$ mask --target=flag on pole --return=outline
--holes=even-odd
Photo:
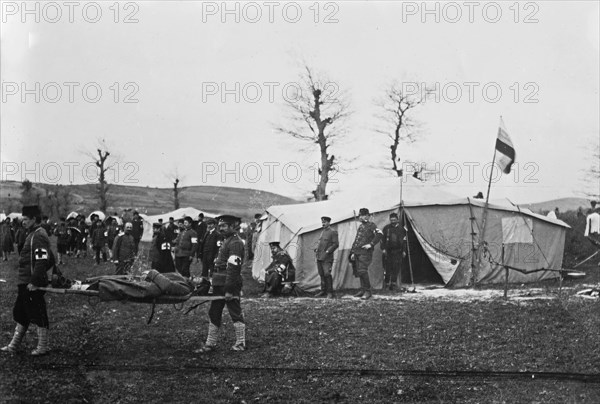
[[[500,117],[500,125],[498,131],[496,143],[496,147],[497,153],[495,161],[500,167],[502,171],[506,174],[510,173],[513,162],[514,163],[516,155],[514,147],[512,142],[507,132],[503,121]]]

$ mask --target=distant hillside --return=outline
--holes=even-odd
[[[192,186],[180,188],[180,207],[192,207],[212,213],[230,213],[248,219],[272,205],[300,203],[299,201],[277,194],[259,190],[225,187],[203,186]],[[124,209],[132,208],[149,215],[163,213],[173,210],[172,189],[117,185],[111,185],[109,196],[109,212],[115,211],[119,213]],[[83,184],[79,185],[63,186],[69,188],[73,199],[71,210],[87,213],[97,209],[96,184]],[[0,211],[10,212],[20,209],[21,182],[12,181],[2,181],[0,189]],[[39,191],[42,195],[46,194],[46,190],[53,191],[56,185],[34,183],[34,189]]]
[[[525,207],[536,213],[546,213],[558,207],[560,212],[572,211],[576,211],[581,206],[584,212],[590,207],[590,200],[583,198],[576,198],[563,198],[547,201],[529,204],[524,204],[519,206]]]

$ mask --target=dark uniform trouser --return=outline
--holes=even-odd
[[[95,259],[96,263],[99,263],[100,261],[100,256],[101,254],[104,262],[108,261],[107,260],[107,257],[106,252],[103,247],[94,246],[95,254]]]
[[[190,257],[187,256],[181,257],[176,256],[175,259],[176,268],[177,270],[182,276],[186,277],[190,277],[190,266],[191,264]]]
[[[233,299],[228,301],[224,300],[216,300],[212,301],[208,312],[209,318],[211,323],[218,327],[221,327],[222,313],[224,308],[226,305],[233,323],[240,322],[244,323],[240,300],[238,299]],[[213,286],[213,294],[216,296],[224,296],[225,294],[223,286]]]
[[[401,268],[402,254],[402,250],[398,249],[399,250],[390,250],[386,251],[385,263],[384,268],[385,268],[384,281],[384,285],[388,285],[390,282],[394,284],[397,282],[398,278]]]
[[[29,291],[26,284],[22,284],[18,286],[18,295],[13,310],[13,319],[18,323],[27,328],[31,322],[40,327],[49,328],[49,323],[45,299],[44,300],[45,291]]]
[[[122,275],[126,274],[133,264],[134,260],[133,259],[124,261],[122,260],[117,263],[116,268],[116,275]]]
[[[211,276],[214,270],[214,260],[202,259],[202,277],[207,277]]]
[[[367,254],[356,254],[357,266],[357,274],[360,279],[361,285],[361,289],[365,291],[371,291],[371,286],[369,278],[368,269],[371,263],[372,259],[372,253]]]
[[[282,276],[276,271],[272,271],[267,274],[265,283],[267,292],[274,294],[279,294],[283,287],[282,280],[283,282]]]
[[[323,261],[317,260],[317,267],[319,276],[323,279],[327,276],[331,275],[332,265],[333,265],[333,261]]]

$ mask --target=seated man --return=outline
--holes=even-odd
[[[279,242],[269,242],[272,254],[272,262],[265,270],[265,289],[268,294],[268,297],[273,297],[281,294],[286,282],[295,282],[295,268],[291,258],[286,251],[281,248]]]

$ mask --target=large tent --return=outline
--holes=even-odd
[[[478,261],[476,251],[482,224],[485,202],[471,198],[459,198],[436,187],[410,180],[403,183],[403,204],[400,204],[399,180],[383,188],[370,188],[368,194],[344,195],[328,201],[302,204],[273,206],[267,209],[268,218],[263,222],[256,249],[252,272],[255,279],[264,279],[264,271],[271,259],[268,242],[279,241],[292,257],[297,269],[296,278],[303,290],[320,286],[320,279],[317,272],[314,251],[320,235],[320,217],[326,215],[332,217],[332,227],[338,232],[340,246],[334,255],[333,276],[335,289],[357,288],[360,282],[353,276],[348,260],[358,226],[355,216],[361,207],[368,207],[373,215],[372,219],[380,229],[388,223],[389,213],[404,210],[408,232],[410,262],[415,283],[439,284],[449,287],[464,287],[474,284],[497,283],[505,281],[505,270],[499,263],[528,271],[538,269],[561,269],[567,225],[562,221],[535,214],[528,210],[506,203],[489,203],[485,236],[489,253],[485,259]],[[373,288],[380,288],[383,284],[382,256],[380,247],[376,246],[369,272]],[[511,270],[509,274],[509,282],[529,282],[556,277],[558,272],[542,271],[526,274]],[[403,263],[401,278],[403,283],[411,283],[408,258]]]
[[[173,217],[176,221],[187,216],[191,217],[193,220],[197,220],[200,213],[203,213],[205,218],[213,218],[219,216],[216,214],[207,212],[191,207],[186,207],[162,214],[150,216],[142,214],[140,214],[144,222],[144,230],[141,241],[151,241],[153,233],[152,230],[152,224],[159,221],[160,218],[165,224],[169,222],[169,218]]]

